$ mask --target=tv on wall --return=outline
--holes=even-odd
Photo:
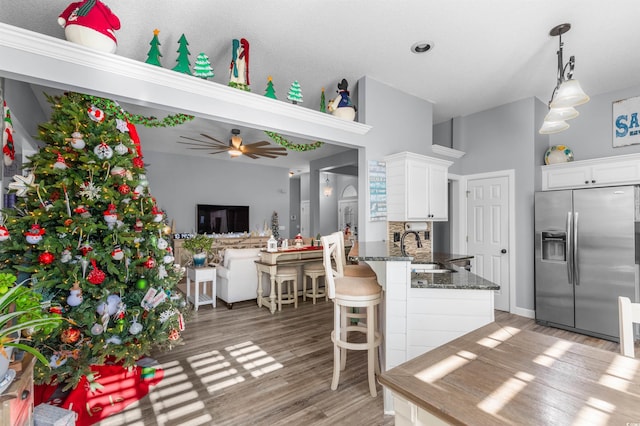
[[[249,206],[234,206],[198,204],[196,216],[197,230],[197,234],[226,233],[238,233],[249,232]]]

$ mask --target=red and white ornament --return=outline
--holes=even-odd
[[[92,105],[88,108],[87,112],[91,120],[95,121],[96,122],[100,122],[104,121],[105,117],[105,116],[104,112],[100,109],[93,105]]]
[[[84,135],[81,133],[76,131],[71,134],[71,138],[68,139],[70,144],[73,149],[79,150],[83,149],[86,145],[85,141],[83,139]]]
[[[94,153],[99,159],[103,160],[112,158],[113,154],[113,150],[107,143],[103,142],[99,143],[94,149]]]
[[[111,169],[110,174],[113,176],[119,176],[123,177],[126,175],[127,171],[126,169],[120,166],[116,166]]]
[[[178,340],[180,338],[180,334],[178,330],[176,329],[172,329],[169,334],[168,337],[169,340],[174,341]]]
[[[137,218],[134,225],[134,231],[137,232],[142,232],[144,225],[141,219]]]
[[[89,252],[93,251],[93,248],[89,242],[88,240],[87,242],[83,243],[81,247],[80,248],[80,252],[83,254],[81,255],[86,257]]]
[[[67,248],[68,249],[66,249],[62,251],[60,261],[63,263],[67,263],[72,260],[72,255],[71,250]]]
[[[159,238],[156,244],[158,249],[163,250],[165,250],[169,245],[169,243],[163,238]]]
[[[79,339],[81,335],[81,333],[79,329],[74,327],[70,327],[62,331],[61,336],[60,338],[63,343],[71,344],[76,343]]]
[[[0,242],[8,240],[10,238],[10,234],[8,230],[5,226],[1,225],[0,226]]]
[[[59,154],[58,152],[56,161],[53,165],[53,168],[61,170],[67,169],[67,165],[64,158],[60,152]]]
[[[150,256],[149,256],[145,262],[142,264],[148,269],[152,269],[156,266],[156,262],[154,258]]]
[[[103,213],[103,217],[106,223],[109,224],[114,224],[117,220],[118,219],[117,210],[115,205],[111,203]]]
[[[161,210],[158,209],[157,206],[154,205],[152,208],[153,221],[157,223],[161,222],[163,220],[164,214]]]
[[[131,189],[129,185],[125,184],[122,184],[118,186],[118,190],[122,195],[126,195],[130,193]]]
[[[124,253],[120,246],[118,245],[116,245],[111,253],[112,260],[113,259],[119,261],[123,259],[124,257]]]
[[[40,264],[45,265],[49,265],[55,260],[55,256],[50,252],[49,251],[45,251],[38,256],[38,260]]]
[[[41,228],[39,224],[33,224],[29,230],[24,233],[27,243],[32,244],[38,244],[42,240],[45,233],[45,229]]]
[[[139,157],[135,157],[132,161],[133,161],[133,166],[137,168],[143,168],[144,166],[144,162],[142,158],[143,157],[137,156]]]

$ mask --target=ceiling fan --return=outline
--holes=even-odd
[[[182,144],[193,145],[188,149],[209,150],[214,150],[209,154],[216,154],[226,152],[233,158],[243,155],[256,160],[260,157],[276,158],[279,156],[287,156],[287,151],[285,147],[270,145],[269,141],[261,141],[248,144],[243,144],[240,135],[240,130],[236,129],[231,130],[232,135],[228,144],[218,140],[215,138],[206,134],[200,134],[208,140],[202,140],[184,136],[179,137],[193,141],[194,142],[185,142],[177,141]]]

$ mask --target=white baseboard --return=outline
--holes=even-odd
[[[510,312],[513,314],[519,315],[528,318],[535,319],[535,310],[528,309],[516,307]]]

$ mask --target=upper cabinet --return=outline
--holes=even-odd
[[[447,189],[448,169],[453,162],[407,152],[403,152],[385,157],[387,180],[387,220],[392,221],[448,221],[448,193]]]
[[[640,183],[640,153],[618,156],[570,162],[542,166],[542,190],[549,190],[606,186],[632,184]]]

